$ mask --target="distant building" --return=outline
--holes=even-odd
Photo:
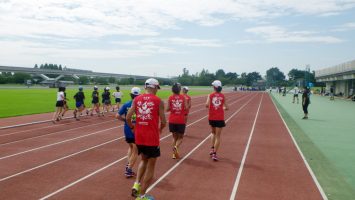
[[[315,71],[315,77],[318,83],[319,82],[324,82],[326,85],[326,91],[330,91],[330,88],[333,87],[334,89],[334,93],[337,95],[343,95],[344,97],[348,97],[352,95],[354,95],[355,83],[355,60],[352,61],[344,63],[331,67]]]

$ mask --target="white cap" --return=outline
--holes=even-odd
[[[141,89],[137,87],[133,87],[131,90],[131,94],[136,95],[140,95],[141,90],[139,90]]]
[[[158,80],[157,80],[153,78],[150,78],[146,80],[145,83],[145,87],[154,88],[160,89],[159,83]]]
[[[183,89],[188,91],[190,89],[186,86],[184,86]]]
[[[212,86],[217,87],[222,87],[222,85],[221,81],[217,80],[216,80],[212,82]]]
[[[94,89],[98,89],[98,85],[97,87],[95,84]]]
[[[106,87],[106,90],[110,90],[110,87]]]

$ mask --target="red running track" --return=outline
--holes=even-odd
[[[180,151],[184,157],[179,160],[171,160],[171,137],[166,129],[161,136],[161,147],[162,155],[158,160],[154,183],[148,192],[158,199],[214,199],[322,199],[322,188],[318,189],[316,180],[312,176],[291,137],[269,96],[265,93],[231,93],[226,95],[231,108],[226,113],[227,125],[222,134],[222,145],[219,153],[220,161],[216,162],[211,161],[208,154],[210,146],[208,138],[210,132],[207,117],[207,111],[204,107],[205,97],[193,98],[193,108],[189,117],[187,133]],[[50,126],[46,123],[8,129],[0,131],[0,199],[133,199],[130,195],[130,189],[134,180],[124,178],[123,172],[126,161],[127,146],[123,138],[123,128],[118,126],[123,124],[113,120],[112,116],[103,118],[86,118],[79,122],[67,120],[58,125]]]

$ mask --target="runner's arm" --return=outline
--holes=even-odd
[[[226,99],[225,97],[224,104],[224,110],[229,110],[229,107],[227,103]]]
[[[206,108],[209,108],[210,104],[210,95],[208,95],[206,103]]]
[[[135,114],[135,106],[136,108],[135,103],[133,100],[132,106],[128,111],[127,115],[126,116],[126,120],[128,125],[132,130],[134,127],[134,125],[132,123],[132,116],[134,112]]]
[[[162,131],[166,125],[167,121],[166,123],[166,119],[164,111],[164,102],[162,101],[160,101],[159,110],[160,124],[161,122],[160,129],[160,133],[161,135]]]

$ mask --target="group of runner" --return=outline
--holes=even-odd
[[[166,110],[163,101],[156,95],[160,87],[158,80],[151,78],[145,81],[144,88],[146,92],[142,93],[139,87],[133,87],[130,92],[131,100],[125,103],[120,108],[121,99],[123,95],[117,85],[116,91],[113,95],[116,103],[115,106],[111,106],[110,93],[110,88],[105,87],[102,95],[102,102],[103,106],[101,111],[100,105],[98,87],[95,85],[92,94],[92,108],[86,110],[86,115],[93,115],[95,111],[98,116],[102,115],[106,112],[118,110],[116,117],[121,121],[124,121],[124,129],[125,139],[128,144],[127,163],[125,167],[124,174],[127,178],[136,177],[132,190],[132,196],[139,200],[150,200],[155,198],[145,193],[150,184],[154,175],[156,161],[160,154],[160,134],[167,125],[167,121],[165,117],[165,112],[169,112],[168,124],[169,130],[173,136],[172,147],[172,158],[177,159],[181,158],[179,151],[181,145],[185,134],[187,120],[192,103],[191,98],[188,94],[189,87],[182,87],[180,83],[174,83],[172,86],[172,94],[168,99]],[[215,91],[208,95],[206,102],[206,108],[208,108],[208,118],[211,129],[211,151],[208,153],[213,161],[218,161],[217,153],[220,145],[220,139],[222,128],[226,125],[224,119],[224,110],[228,110],[228,106],[226,103],[226,98],[222,92],[222,83],[218,79],[211,83]],[[60,87],[57,94],[56,111],[53,117],[53,122],[61,120],[64,114],[67,109],[66,105],[67,99],[64,87]],[[80,86],[77,93],[73,97],[76,102],[76,108],[74,111],[74,117],[78,120],[82,113],[86,108],[84,103],[85,97],[82,86]],[[137,174],[133,170],[139,154],[141,156],[141,160],[139,164]]]
[[[73,97],[76,103],[76,107],[73,113],[75,120],[79,120],[80,116],[82,116],[84,110],[86,109],[86,115],[94,116],[94,112],[99,116],[104,116],[106,112],[114,111],[119,109],[121,101],[123,94],[120,90],[119,86],[116,87],[116,91],[112,95],[116,101],[114,105],[111,104],[111,95],[109,87],[105,87],[103,92],[101,96],[102,98],[102,109],[100,108],[101,106],[99,99],[100,99],[99,91],[97,86],[94,86],[93,91],[91,96],[92,98],[92,108],[87,108],[84,103],[85,99],[85,95],[83,91],[83,87],[79,85],[78,91]],[[54,114],[52,119],[53,123],[62,119],[69,108],[67,104],[68,99],[65,90],[67,89],[64,87],[59,87],[57,94],[56,111]]]
[[[146,81],[144,87],[145,93],[141,95],[141,90],[135,86],[131,90],[131,100],[125,103],[118,112],[117,118],[125,122],[124,131],[126,141],[129,145],[127,159],[127,164],[125,167],[125,176],[128,178],[136,176],[136,179],[132,188],[132,196],[139,200],[148,200],[155,199],[151,196],[146,194],[146,191],[150,185],[153,178],[157,159],[160,155],[160,135],[167,124],[164,112],[169,112],[168,124],[169,130],[173,136],[172,147],[172,159],[180,159],[179,148],[182,143],[186,128],[187,119],[191,105],[191,97],[188,95],[189,87],[183,87],[178,83],[173,84],[172,89],[172,94],[168,99],[166,110],[163,101],[156,95],[160,87],[159,82],[155,79],[151,78]],[[212,160],[218,161],[217,154],[220,144],[220,138],[222,129],[225,125],[224,116],[224,110],[228,109],[225,96],[221,93],[222,89],[222,83],[217,80],[212,83],[215,91],[209,95],[206,102],[206,106],[209,111],[209,123],[211,127],[211,150],[210,155]],[[132,171],[139,155],[141,155],[141,160],[139,164],[137,174]]]

